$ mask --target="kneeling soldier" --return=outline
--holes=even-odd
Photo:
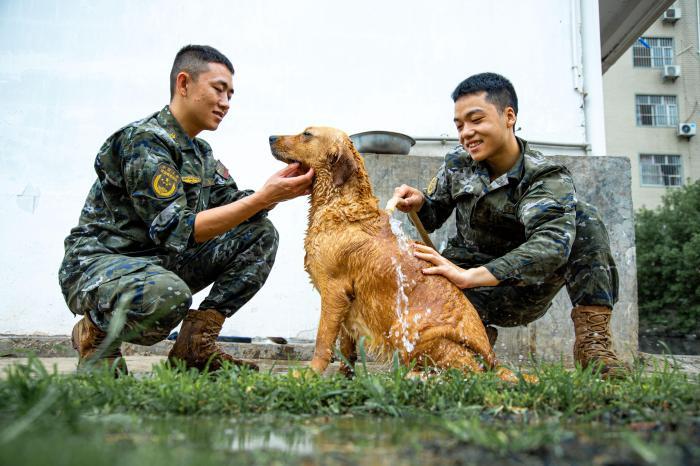
[[[611,253],[607,232],[595,208],[577,198],[572,178],[567,169],[550,161],[528,147],[528,143],[514,135],[518,106],[514,87],[505,77],[492,73],[484,73],[467,78],[453,92],[455,107],[454,119],[461,145],[446,155],[445,161],[425,192],[404,185],[396,189],[394,196],[402,199],[396,207],[405,212],[416,211],[428,232],[439,228],[456,208],[457,234],[440,254],[428,247],[417,245],[415,255],[434,264],[423,273],[444,275],[463,290],[480,314],[493,345],[498,332],[490,324],[507,327],[528,324],[544,315],[557,292],[565,285],[574,306],[571,314],[575,329],[574,360],[583,366],[599,362],[605,375],[622,374],[627,368],[613,352],[609,325],[613,306],[618,296],[618,275]]]
[[[218,369],[223,361],[257,367],[253,364],[236,360],[217,347],[215,343],[224,321],[244,305],[263,285],[273,265],[278,245],[278,233],[265,214],[276,204],[308,193],[314,172],[301,173],[298,164],[292,164],[271,176],[259,191],[240,190],[223,164],[214,159],[209,144],[195,136],[204,130],[215,130],[226,114],[233,91],[233,67],[225,56],[212,47],[191,45],[181,49],[176,56],[170,76],[171,102],[160,111],[122,128],[107,139],[96,157],[95,167],[97,178],[88,195],[78,223],[65,240],[65,256],[59,271],[59,282],[70,311],[84,316],[73,328],[72,341],[82,364],[87,361],[107,361],[126,371],[119,345],[123,341],[151,345],[166,338],[170,331],[182,321],[182,328],[168,358],[182,360],[189,367]],[[212,290],[197,310],[191,309],[192,295],[213,283]]]

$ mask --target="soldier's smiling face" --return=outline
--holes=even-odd
[[[218,63],[208,63],[208,70],[201,72],[196,79],[188,79],[187,86],[187,94],[185,99],[188,116],[197,130],[215,130],[226,115],[229,109],[229,102],[233,93],[232,74],[225,65]]]
[[[455,102],[454,115],[454,122],[458,132],[460,144],[468,151],[475,161],[485,161],[494,156],[498,156],[506,146],[508,139],[511,135],[516,121],[515,113],[512,107],[506,107],[502,112],[492,103],[488,101],[486,91],[462,96]]]

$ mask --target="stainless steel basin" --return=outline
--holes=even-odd
[[[349,136],[359,153],[396,154],[408,154],[411,147],[415,144],[415,140],[409,136],[400,133],[385,131],[367,131]]]

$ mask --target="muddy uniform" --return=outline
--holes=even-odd
[[[520,158],[510,171],[491,181],[485,165],[475,162],[461,146],[448,153],[442,166],[424,194],[426,201],[418,215],[429,232],[439,228],[456,207],[457,235],[450,239],[442,255],[463,268],[485,266],[501,283],[496,287],[483,287],[464,290],[465,294],[476,307],[485,323],[506,326],[522,325],[536,320],[545,313],[558,290],[565,284],[573,305],[594,305],[612,308],[618,297],[618,278],[615,264],[611,255],[608,234],[595,208],[577,198],[572,178],[567,169],[548,160],[539,153],[530,149],[526,141],[518,139],[521,150]]]
[[[251,190],[239,190],[224,166],[213,158],[210,146],[199,138],[189,138],[166,106],[163,110],[119,130],[106,141],[98,153],[95,163],[97,178],[88,195],[78,224],[65,240],[65,256],[59,271],[59,283],[70,310],[75,314],[88,315],[101,330],[107,331],[111,322],[126,322],[120,339],[143,344],[152,344],[163,339],[185,316],[192,302],[192,294],[214,283],[211,291],[199,309],[216,309],[226,316],[231,316],[261,288],[272,268],[278,244],[277,232],[263,211],[225,234],[200,244],[194,243],[193,228],[196,214],[207,209],[227,204],[251,194]]]

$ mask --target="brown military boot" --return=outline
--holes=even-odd
[[[584,368],[593,363],[600,363],[603,377],[617,377],[625,375],[629,370],[626,364],[621,361],[612,350],[612,340],[609,329],[609,325],[612,312],[610,308],[603,306],[577,306],[572,310],[571,317],[574,323],[575,335],[574,352],[574,361],[580,364]]]
[[[113,342],[108,349],[101,347],[107,335],[108,334],[100,329],[86,315],[76,323],[72,331],[71,339],[73,348],[79,353],[78,369],[101,366],[103,367],[106,365],[113,368],[115,377],[128,374],[126,363],[121,352],[119,342]]]
[[[183,322],[175,343],[168,355],[169,361],[174,365],[178,359],[184,361],[188,368],[192,367],[202,370],[208,365],[209,371],[215,371],[221,368],[224,361],[228,361],[232,364],[249,368],[255,371],[259,370],[257,365],[234,358],[218,347],[215,343],[226,317],[215,309],[204,310],[197,310],[191,309],[187,314]]]

